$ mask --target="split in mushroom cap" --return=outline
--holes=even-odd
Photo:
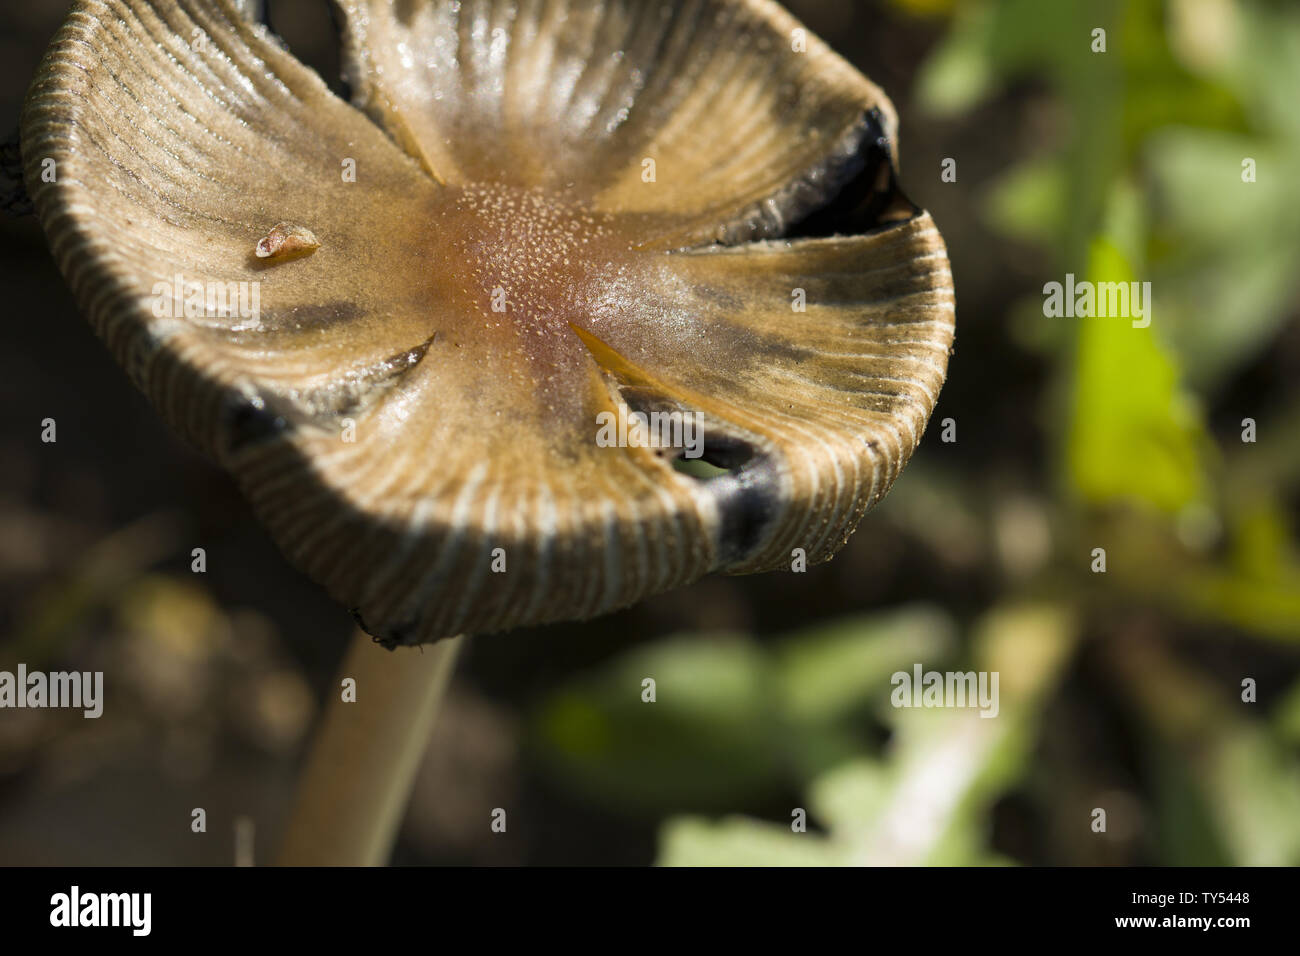
[[[78,0],[31,88],[22,125],[28,184],[58,262],[103,339],[174,426],[233,472],[285,551],[388,644],[600,614],[716,571],[747,572],[789,567],[794,548],[814,562],[829,557],[887,490],[918,443],[943,381],[953,336],[954,302],[945,247],[929,216],[906,203],[893,185],[896,116],[885,95],[812,35],[798,52],[797,22],[768,0],[529,2],[525,0],[341,0],[355,109],[226,1]],[[667,448],[598,446],[598,415],[636,409],[702,413],[705,458],[727,471],[707,481],[681,473]],[[257,315],[169,314],[159,300],[188,284],[257,283]],[[262,259],[253,249],[280,222],[307,229],[320,244],[309,256]],[[55,159],[56,182],[42,179],[44,159]]]

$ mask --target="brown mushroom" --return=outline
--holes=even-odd
[[[919,441],[945,376],[955,308],[945,247],[932,221],[895,186],[897,116],[883,93],[769,0],[559,0],[342,0],[352,107],[226,0],[78,0],[35,79],[23,115],[28,187],[59,265],[111,351],[175,427],[232,472],[286,553],[355,613],[365,630],[389,646],[600,614],[715,572],[787,569],[799,548],[810,563],[829,558],[892,484]],[[682,463],[687,449],[662,442],[599,442],[601,423],[639,418],[698,422],[710,478]],[[203,309],[158,308],[161,297],[190,282],[205,292]],[[311,255],[253,255],[275,225]],[[243,283],[256,283],[258,309],[209,309],[214,289],[238,300]]]

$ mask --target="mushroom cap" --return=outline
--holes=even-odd
[[[60,268],[108,348],[176,429],[232,472],[285,552],[388,645],[597,615],[718,571],[745,573],[788,567],[797,548],[813,563],[830,557],[892,484],[920,439],[943,382],[954,331],[954,301],[945,247],[930,217],[906,201],[894,182],[897,117],[885,94],[768,0],[556,0],[343,0],[346,65],[356,105],[349,105],[228,0],[78,0],[36,75],[23,112],[22,140],[28,187]],[[681,466],[685,431],[666,442],[601,441],[601,424],[637,422],[634,411],[654,422],[698,423],[711,478]]]

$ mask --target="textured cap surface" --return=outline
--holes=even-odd
[[[341,101],[270,34],[223,0],[79,0],[32,85],[22,123],[28,185],[59,265],[111,351],[175,427],[233,472],[284,550],[384,641],[399,643],[596,615],[717,571],[787,569],[797,547],[813,562],[830,557],[892,483],[919,441],[944,379],[955,324],[951,274],[938,230],[894,189],[896,117],[885,95],[774,4],[759,0],[663,2],[344,0],[345,56],[357,106]],[[664,426],[669,442],[636,441],[636,411]],[[713,478],[678,467],[683,457],[701,451]],[[286,236],[299,236],[289,254],[258,255]]]

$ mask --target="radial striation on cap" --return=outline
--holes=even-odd
[[[40,69],[25,104],[22,132],[28,186],[59,266],[109,349],[177,430],[231,471],[286,554],[389,645],[598,615],[715,572],[787,569],[797,548],[812,562],[829,559],[892,484],[919,442],[944,380],[954,333],[954,296],[945,246],[929,215],[910,204],[895,185],[897,116],[883,93],[775,4],[760,0],[559,0],[341,0],[352,105],[337,98],[271,34],[224,0],[78,0]]]

